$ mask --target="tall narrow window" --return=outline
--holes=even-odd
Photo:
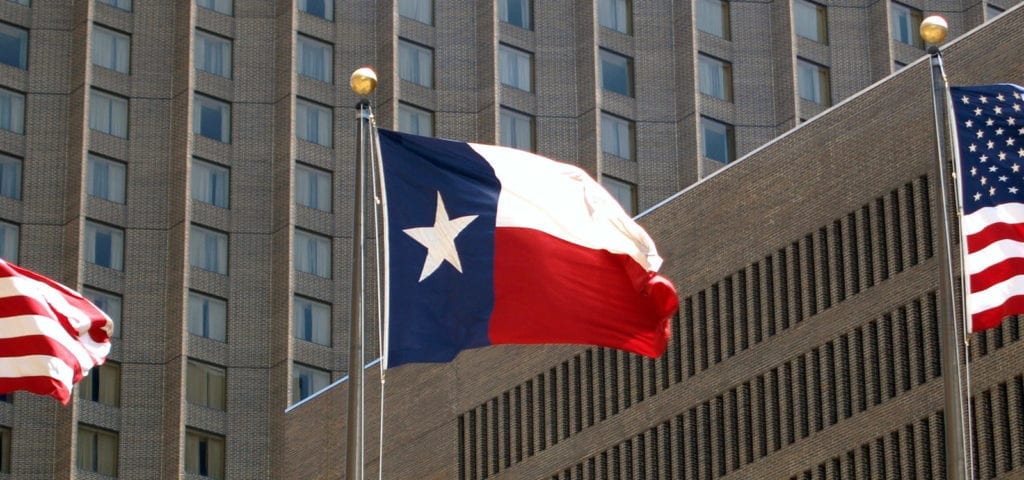
[[[226,233],[219,232],[193,224],[190,229],[189,250],[190,265],[197,268],[222,274],[228,274],[228,237]]]
[[[619,203],[628,214],[633,215],[637,214],[636,208],[637,198],[636,185],[626,181],[601,174],[601,184]]]
[[[301,164],[295,164],[295,199],[297,204],[323,211],[330,212],[332,208],[332,199],[331,176],[329,172]]]
[[[798,88],[800,97],[804,99],[818,104],[827,105],[831,104],[830,92],[829,69],[826,67],[809,62],[802,59],[798,59],[797,66]]]
[[[132,11],[132,0],[98,0],[99,3],[106,4],[119,9],[126,11]]]
[[[118,295],[85,287],[82,292],[83,296],[110,317],[113,323],[112,337],[117,338],[121,337],[122,309],[122,298]]]
[[[918,33],[922,19],[922,15],[921,11],[898,3],[892,2],[890,5],[890,17],[893,39],[899,42],[921,48],[923,48],[923,41]]]
[[[331,242],[327,237],[296,229],[294,237],[294,262],[296,270],[325,278],[331,278]]]
[[[502,84],[527,91],[532,91],[532,54],[503,44],[499,46],[499,68],[500,80]]]
[[[232,0],[197,0],[197,6],[226,15],[233,15],[233,7]]]
[[[622,95],[629,96],[633,96],[633,64],[632,59],[615,53],[605,49],[601,49],[599,53],[601,69],[602,88],[606,90],[618,93]]]
[[[16,199],[21,199],[22,170],[22,161],[17,158],[2,154],[0,154],[0,196]]]
[[[226,78],[232,78],[232,40],[201,31],[196,29],[194,45],[194,59],[195,69]]]
[[[293,363],[292,370],[292,399],[294,404],[327,387],[330,383],[330,373],[324,370],[296,363]]]
[[[825,6],[806,0],[794,0],[793,9],[794,25],[796,34],[801,37],[824,44],[828,44],[827,25],[827,11]]]
[[[10,463],[11,459],[10,455],[11,443],[11,431],[9,428],[0,426],[0,473],[10,473]]]
[[[121,204],[125,203],[126,164],[90,153],[87,158],[86,187],[87,194],[94,197]]]
[[[501,145],[517,148],[523,150],[530,151],[534,151],[534,120],[531,116],[502,107],[500,113],[500,141]]]
[[[92,42],[92,64],[123,73],[129,73],[130,49],[130,36],[100,26],[94,25]]]
[[[632,0],[599,0],[598,9],[599,21],[600,25],[627,34],[631,33],[632,19]]]
[[[296,136],[301,139],[330,148],[332,145],[332,114],[330,108],[301,99],[296,99],[296,117],[295,122]]]
[[[730,39],[730,12],[728,0],[695,0],[696,5],[697,25],[698,30],[726,39]]]
[[[118,433],[84,425],[79,425],[77,435],[77,452],[76,465],[78,469],[88,472],[92,472],[110,476],[118,476]]]
[[[120,405],[121,368],[119,364],[108,360],[103,364],[92,369],[77,385],[78,395],[81,399],[100,403],[116,407]]]
[[[298,0],[298,7],[299,11],[327,20],[333,20],[334,0]]]
[[[707,95],[731,102],[733,98],[731,63],[702,54],[698,54],[698,77],[699,89],[701,93]]]
[[[0,129],[7,130],[19,134],[24,134],[24,116],[25,104],[24,95],[4,88],[0,88]]]
[[[295,338],[331,347],[331,306],[326,304],[302,297],[295,296],[293,310],[293,334]]]
[[[528,30],[532,30],[532,0],[498,0],[498,16],[500,21],[523,28]]]
[[[230,104],[196,93],[194,97],[193,116],[193,132],[202,136],[225,143],[230,143],[231,121],[231,109]]]
[[[194,157],[191,163],[191,175],[190,182],[192,198],[199,201],[223,208],[229,208],[229,170],[225,167],[198,159]]]
[[[433,50],[427,47],[415,44],[404,40],[399,40],[399,57],[398,61],[399,73],[399,77],[403,80],[411,82],[429,88],[433,88]]]
[[[221,436],[187,429],[185,439],[185,457],[184,466],[186,474],[212,479],[221,480],[225,479],[225,439]]]
[[[734,138],[733,127],[725,123],[713,120],[707,117],[701,117],[701,126],[703,143],[704,157],[724,163],[734,160]]]
[[[399,103],[398,114],[398,130],[402,132],[407,133],[424,136],[433,136],[433,113],[404,103]]]
[[[187,364],[186,381],[186,400],[190,403],[217,410],[225,410],[226,404],[226,373],[224,368],[189,359]]]
[[[128,99],[94,89],[90,90],[89,125],[91,129],[122,138],[127,138],[128,134],[127,118],[128,108]]]
[[[124,233],[121,229],[87,220],[85,226],[85,260],[89,263],[117,270],[123,270]]]
[[[428,25],[432,24],[433,0],[399,0],[399,15]]]
[[[2,221],[0,221],[0,257],[17,264],[19,260],[18,253],[19,255],[20,229],[18,225]]]
[[[601,136],[602,152],[610,154],[628,160],[633,160],[635,136],[634,131],[633,122],[604,112],[602,112],[601,119]]]
[[[188,315],[187,324],[189,333],[199,336],[222,342],[226,341],[226,301],[199,293],[190,291],[188,297]]]
[[[28,37],[28,31],[26,30],[6,23],[0,22],[0,63],[23,69],[27,69]]]
[[[297,44],[296,67],[298,74],[328,83],[332,82],[333,69],[332,68],[333,46],[327,43],[323,42],[301,35],[297,35]]]

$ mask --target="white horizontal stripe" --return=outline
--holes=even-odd
[[[968,313],[973,314],[993,308],[1002,304],[1010,297],[1018,295],[1024,295],[1024,273],[1010,278],[1003,282],[996,284],[985,290],[969,295],[967,304],[968,304]]]
[[[1001,240],[991,244],[976,252],[968,254],[966,264],[967,274],[974,274],[982,271],[991,266],[1010,258],[1024,257],[1024,242],[1009,240]]]
[[[100,348],[93,352],[89,351],[86,345],[69,335],[60,325],[58,321],[47,317],[35,315],[20,315],[0,319],[0,338],[9,339],[33,335],[44,335],[64,346],[70,353],[76,357],[83,371],[86,371],[96,364],[99,358],[105,357],[110,347],[109,343],[103,344],[106,348]],[[94,347],[95,342],[91,342]]]
[[[66,389],[70,390],[73,382],[74,370],[58,358],[44,355],[28,355],[17,357],[0,357],[0,377],[11,378],[42,376],[54,378],[64,384]]]
[[[1024,204],[1020,203],[1009,203],[994,207],[985,207],[962,217],[962,227],[964,235],[970,235],[979,232],[987,226],[993,223],[1006,223],[1011,224],[1024,222]]]
[[[496,227],[521,227],[539,230],[566,241],[593,249],[601,249],[630,256],[647,270],[656,271],[662,262],[649,235],[626,214],[616,200],[584,171],[574,166],[554,161],[525,151],[489,145],[469,144],[473,149],[491,164],[502,186],[497,209]]]
[[[16,296],[23,296],[32,298],[65,316],[73,329],[77,332],[77,338],[73,338],[60,326],[56,320],[51,319],[44,324],[57,328],[57,330],[46,330],[55,334],[45,333],[61,342],[81,360],[83,354],[89,356],[88,361],[82,363],[84,371],[97,363],[101,363],[110,350],[110,342],[98,343],[91,339],[92,319],[84,312],[68,303],[64,293],[47,284],[25,277],[2,277],[0,281],[0,298]],[[113,322],[107,315],[97,308],[96,312],[106,319],[107,325],[106,329],[108,333],[112,331]],[[54,336],[58,330],[62,337]],[[38,324],[43,325],[44,321]]]

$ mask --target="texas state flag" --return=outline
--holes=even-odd
[[[606,346],[657,358],[664,352],[670,333],[670,318],[679,306],[672,282],[655,273],[662,262],[649,235],[626,214],[608,192],[579,168],[516,149],[443,140],[378,129],[383,179],[386,230],[385,365],[392,367],[411,362],[445,362],[454,359],[461,350],[495,344],[584,344]]]

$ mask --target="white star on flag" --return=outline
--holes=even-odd
[[[422,245],[427,248],[427,254],[419,280],[421,282],[428,277],[439,268],[443,261],[448,261],[458,272],[462,272],[461,263],[455,243],[455,239],[478,215],[464,216],[450,220],[440,193],[437,193],[437,205],[434,225],[430,227],[421,227],[402,229],[405,233]]]

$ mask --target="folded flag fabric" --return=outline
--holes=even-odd
[[[65,404],[69,401],[72,388],[92,367],[103,363],[110,349],[109,333],[114,325],[108,316],[78,293],[51,279],[0,259],[0,394],[20,390],[51,396]]]
[[[962,209],[961,226],[968,331],[975,332],[998,326],[1006,316],[1024,313],[1024,170],[1024,88],[1011,84],[950,87],[958,148],[959,186],[960,204]]]
[[[656,358],[665,350],[670,333],[670,319],[679,306],[672,282],[655,273],[662,262],[650,237],[601,186],[579,168],[516,149],[435,139],[378,129],[383,175],[388,279],[385,292],[386,340],[385,365],[392,367],[411,362],[445,362],[454,359],[461,350],[495,344],[585,344],[612,347]]]

